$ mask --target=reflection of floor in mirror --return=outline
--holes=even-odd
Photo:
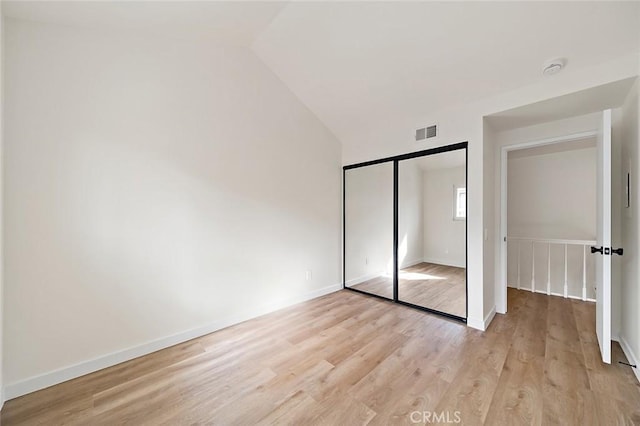
[[[400,270],[399,277],[399,300],[462,317],[466,317],[466,304],[465,269],[457,267],[427,263],[422,263]],[[350,287],[392,299],[393,295],[392,277],[387,276],[381,276]]]

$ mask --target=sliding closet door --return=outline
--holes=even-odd
[[[393,278],[394,266],[393,243],[393,189],[394,180],[393,161],[379,164],[344,169],[344,266],[345,286],[351,289],[386,298],[393,299]]]
[[[466,148],[398,161],[398,301],[462,319],[466,316]]]

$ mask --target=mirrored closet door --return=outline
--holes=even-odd
[[[467,310],[467,228],[466,224],[467,208],[467,142],[344,167],[344,288],[380,297],[466,322]]]
[[[393,204],[394,189],[393,184],[394,166],[392,161],[344,170],[344,211],[345,287],[393,300],[394,259],[393,242],[394,209]]]
[[[398,170],[398,301],[461,318],[466,318],[466,149],[450,151],[399,161]]]

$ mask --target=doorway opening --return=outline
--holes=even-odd
[[[501,147],[501,187],[500,194],[502,243],[500,257],[504,311],[506,311],[507,287],[522,289],[544,294],[595,302],[594,260],[590,253],[590,247],[596,244],[596,131],[588,131],[509,145]]]

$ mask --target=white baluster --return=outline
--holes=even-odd
[[[517,269],[517,289],[521,289],[521,264],[520,266],[521,258],[521,243],[520,241],[516,241],[518,250],[518,255],[517,260],[518,258]]]
[[[531,291],[535,293],[535,242],[532,241],[531,245],[532,247],[532,264],[531,283]]]
[[[586,302],[586,246],[583,246],[583,272],[582,276],[583,280],[582,291],[582,300]]]
[[[565,244],[564,247],[564,297],[567,298],[568,296],[568,270],[567,265],[568,261],[567,256],[567,244]]]
[[[551,243],[548,243],[548,268],[548,272],[547,279],[548,277],[547,284],[547,295],[551,295]]]

